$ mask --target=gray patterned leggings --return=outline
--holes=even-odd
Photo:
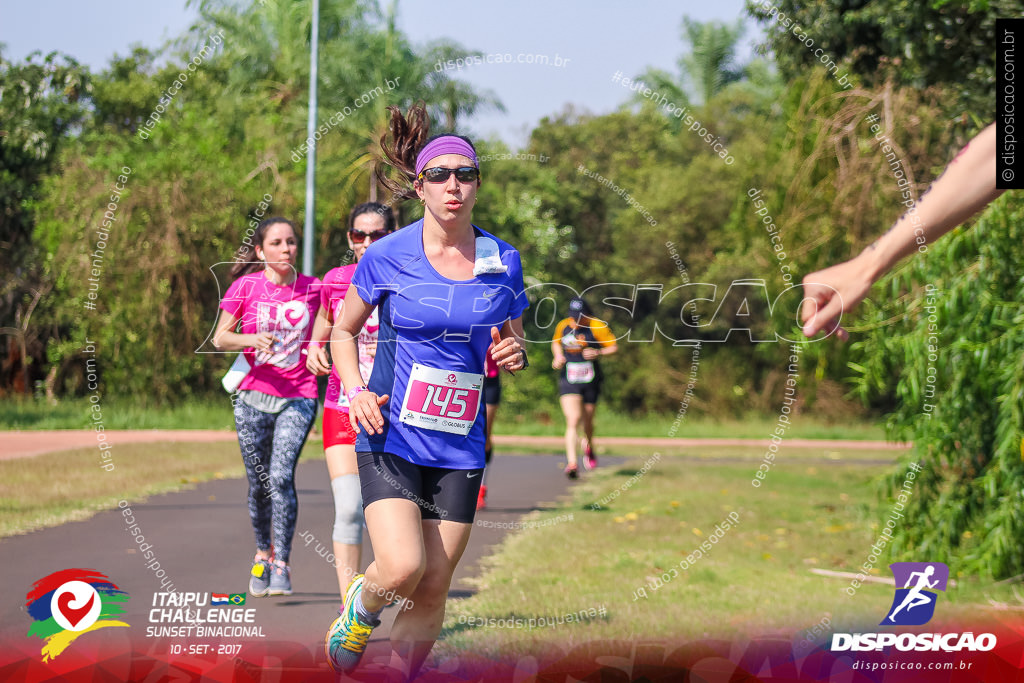
[[[275,559],[288,563],[297,514],[297,500],[294,482],[294,474],[298,458],[316,415],[316,399],[307,398],[293,400],[279,413],[266,413],[239,401],[235,402],[234,413],[240,448],[249,484],[248,507],[258,550],[270,551],[273,535]]]

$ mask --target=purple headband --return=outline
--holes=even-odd
[[[431,159],[447,154],[456,154],[464,156],[472,160],[474,166],[478,167],[477,157],[471,145],[459,137],[451,135],[444,135],[429,142],[419,153],[416,160],[415,174],[417,178]]]

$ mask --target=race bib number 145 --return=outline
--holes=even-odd
[[[483,378],[482,374],[443,370],[414,363],[403,402],[400,421],[411,426],[465,435],[469,433],[476,419],[480,404]]]

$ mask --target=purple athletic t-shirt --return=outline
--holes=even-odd
[[[358,264],[352,283],[363,302],[379,307],[379,328],[376,361],[367,387],[376,394],[391,397],[382,407],[385,422],[383,434],[368,435],[361,427],[356,446],[358,452],[388,452],[419,465],[457,469],[475,469],[484,467],[484,418],[480,397],[470,378],[485,372],[485,355],[491,343],[490,329],[521,316],[527,306],[520,255],[511,245],[475,227],[477,238],[489,238],[497,244],[500,263],[507,271],[481,274],[464,281],[451,280],[439,274],[427,260],[423,246],[423,223],[422,219],[372,244]]]

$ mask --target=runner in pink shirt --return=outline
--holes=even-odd
[[[218,350],[242,350],[251,368],[232,400],[241,453],[249,482],[248,507],[256,541],[256,552],[250,572],[249,592],[254,596],[291,595],[292,589],[288,563],[297,513],[294,473],[297,461],[315,417],[317,400],[316,378],[306,367],[304,356],[314,318],[319,306],[320,280],[296,273],[294,269],[299,243],[293,223],[277,216],[260,222],[254,236],[254,248],[246,251],[247,260],[239,259],[230,271],[235,279],[221,300],[221,314],[213,340]]]

